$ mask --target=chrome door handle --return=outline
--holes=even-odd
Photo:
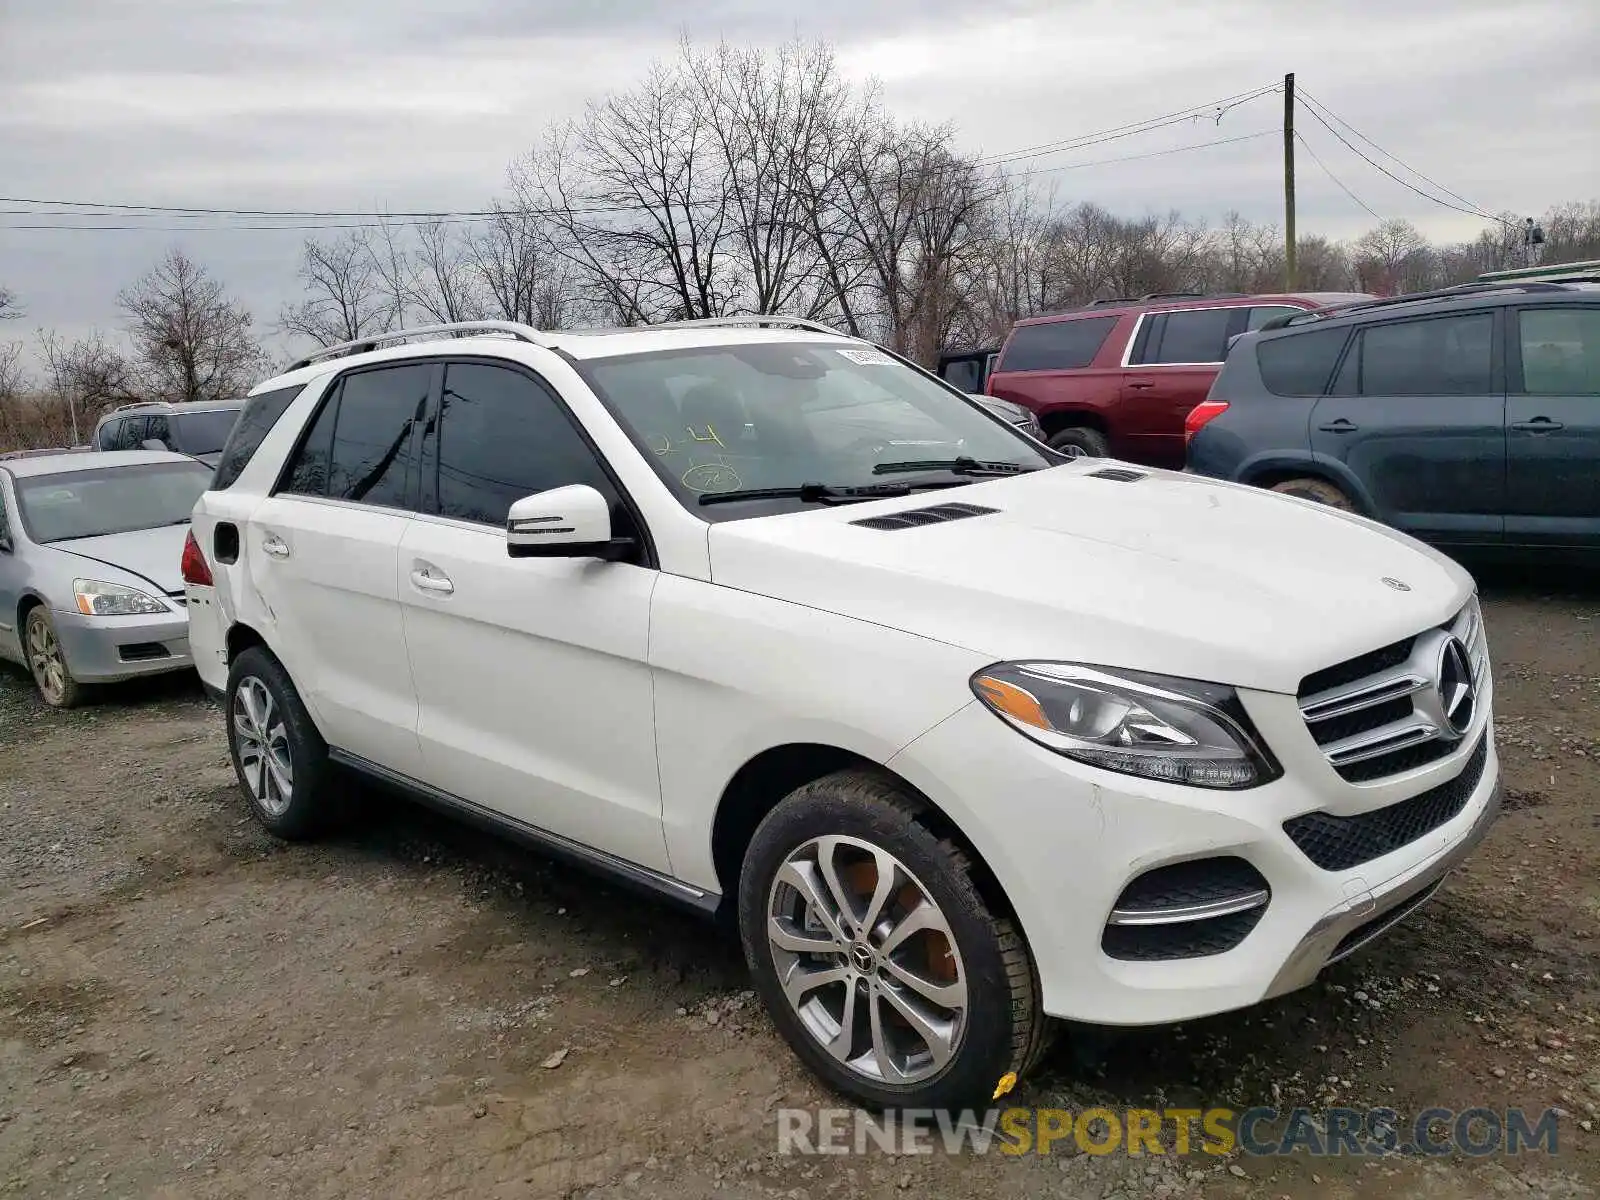
[[[280,559],[287,559],[290,555],[289,547],[282,538],[274,534],[269,534],[263,540],[261,546],[263,552],[269,556]]]
[[[447,595],[452,594],[454,590],[453,582],[434,567],[417,567],[410,572],[412,584],[420,590],[432,593]]]

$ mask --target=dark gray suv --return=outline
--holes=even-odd
[[[1481,284],[1291,316],[1237,339],[1206,401],[1191,413],[1186,427],[1188,468],[1193,473],[1270,488],[1365,514],[1436,545],[1460,547],[1600,549],[1600,285],[1587,282]]]

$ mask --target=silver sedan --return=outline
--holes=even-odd
[[[28,456],[0,461],[0,658],[18,661],[30,670],[43,699],[53,707],[71,707],[83,698],[87,686],[192,667],[181,565],[190,512],[212,479],[212,469],[186,456],[167,452],[135,451]]]

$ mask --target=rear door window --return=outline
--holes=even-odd
[[[1519,316],[1519,335],[1524,393],[1531,395],[1600,395],[1600,307],[1572,308],[1524,309]]]
[[[101,450],[113,450],[117,448],[117,439],[124,423],[123,419],[114,419],[106,422],[101,428],[98,439],[98,445]]]
[[[1362,395],[1391,396],[1418,395],[1486,395],[1493,392],[1493,314],[1488,312],[1373,325],[1362,330],[1357,344],[1359,391]]]
[[[346,500],[389,508],[412,508],[412,485],[416,476],[416,442],[434,374],[433,364],[419,363],[359,371],[345,376],[332,396],[324,403],[288,470],[281,491]]]
[[[1130,362],[1138,364],[1220,364],[1226,357],[1228,339],[1236,316],[1242,318],[1239,308],[1181,310],[1148,315]]]
[[[1269,392],[1284,397],[1323,395],[1347,338],[1347,329],[1325,329],[1315,331],[1271,338],[1257,344],[1257,360],[1263,383]]]
[[[1005,372],[1079,369],[1089,366],[1117,322],[1115,316],[1103,316],[1015,326],[996,369]]]

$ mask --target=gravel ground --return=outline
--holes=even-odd
[[[118,690],[80,713],[45,712],[18,670],[0,673],[0,1195],[202,1197],[866,1197],[1314,1197],[1592,1196],[1600,1192],[1600,763],[1600,585],[1485,581],[1509,808],[1477,855],[1408,923],[1299,993],[1248,1012],[1114,1039],[1069,1038],[1014,1098],[1022,1104],[1081,1106],[1281,1105],[1561,1107],[1559,1154],[1418,1159],[1024,1156],[779,1156],[774,1110],[828,1104],[755,1008],[734,941],[692,921],[383,797],[370,797],[358,832],[314,847],[281,847],[257,828],[233,788],[216,711],[187,679]]]

